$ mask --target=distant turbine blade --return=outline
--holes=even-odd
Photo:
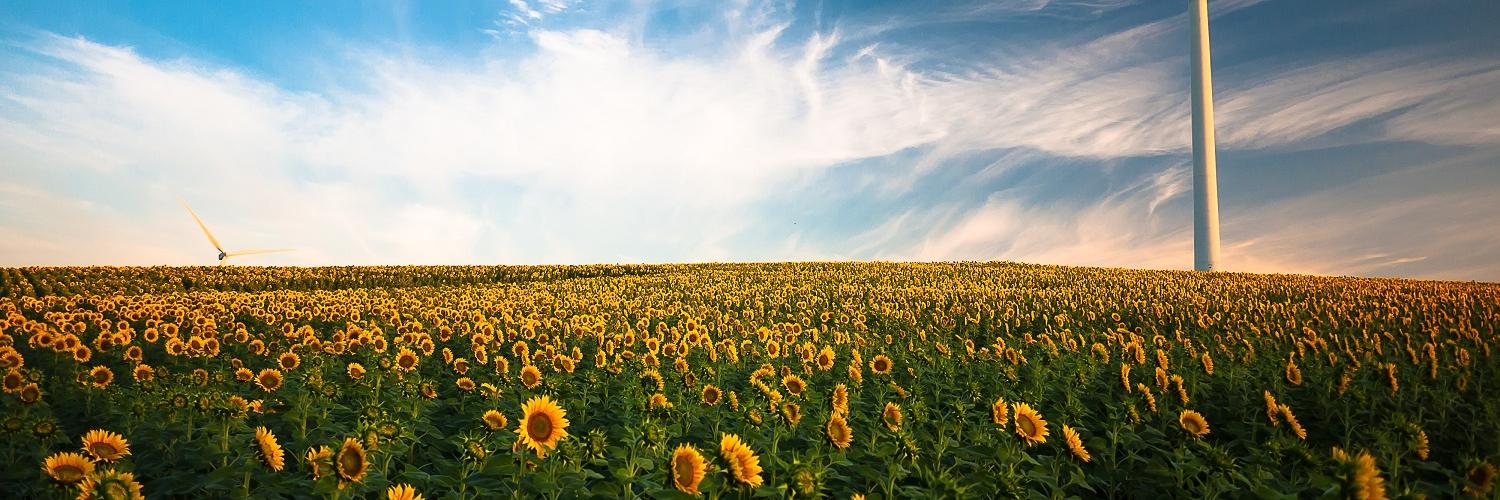
[[[277,253],[296,251],[294,249],[252,249],[248,250],[243,250],[232,252],[226,252],[226,258],[231,257],[260,254]]]
[[[190,214],[208,239],[215,248],[221,252],[224,252],[222,246],[218,240],[214,237],[201,219],[191,207],[183,200],[182,205]]]

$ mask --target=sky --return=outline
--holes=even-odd
[[[290,246],[298,251],[230,260],[265,265],[448,264],[854,260],[997,260],[1132,268],[1191,269],[1193,258],[1187,2],[1162,0],[790,1],[565,0],[300,2],[48,1],[0,2],[0,265],[213,265],[216,254],[180,203],[190,203],[228,250]],[[1210,0],[1224,269],[1239,271],[1500,281],[1500,29],[1500,2],[1412,0]]]

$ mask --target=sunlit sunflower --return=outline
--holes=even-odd
[[[1087,463],[1091,461],[1091,455],[1084,447],[1079,433],[1068,425],[1062,425],[1062,434],[1069,450],[1081,461]]]
[[[704,458],[698,450],[690,445],[684,444],[677,447],[673,453],[671,463],[671,472],[674,485],[679,490],[692,495],[699,495],[698,488],[706,473],[706,466]]]
[[[76,499],[81,500],[144,500],[143,487],[130,472],[120,472],[110,469],[105,469],[89,475],[81,482],[77,484],[80,492]]]
[[[1009,422],[1009,405],[1005,402],[1003,398],[997,398],[993,404],[991,409],[992,417],[992,423],[1002,428],[1006,427]]]
[[[81,439],[84,451],[100,460],[112,462],[130,454],[128,441],[120,434],[100,429],[94,429],[85,434]]]
[[[281,369],[287,371],[292,371],[299,367],[301,362],[299,355],[294,352],[289,351],[282,354],[278,359],[278,363]]]
[[[88,379],[90,384],[94,387],[100,389],[106,388],[112,383],[114,376],[113,372],[108,368],[104,366],[95,366],[90,370]]]
[[[660,410],[672,408],[672,404],[663,393],[654,393],[649,397],[648,406],[651,409],[656,409]]]
[[[1026,403],[1016,403],[1013,407],[1016,434],[1022,438],[1028,445],[1032,445],[1046,442],[1046,438],[1049,434],[1048,424],[1041,414]]]
[[[878,375],[884,375],[889,374],[893,366],[892,360],[883,354],[875,356],[870,362],[869,365],[872,372]]]
[[[1289,429],[1300,439],[1305,441],[1307,437],[1307,431],[1303,427],[1287,405],[1283,404],[1278,404],[1277,408],[1281,419],[1287,422]]]
[[[455,381],[456,386],[461,390],[465,392],[470,392],[476,389],[477,387],[476,383],[469,377],[461,377]]]
[[[522,368],[520,374],[522,384],[529,389],[535,389],[541,382],[542,375],[540,371],[536,366],[528,364]]]
[[[800,397],[802,393],[806,388],[806,383],[802,378],[796,375],[788,375],[782,378],[782,384],[789,394],[795,397]]]
[[[1193,410],[1184,410],[1180,413],[1179,420],[1180,426],[1190,434],[1199,438],[1210,433],[1209,425],[1201,414]]]
[[[368,461],[364,445],[360,440],[353,438],[346,438],[335,457],[334,464],[340,478],[346,482],[360,482],[368,470]]]
[[[833,413],[839,415],[847,415],[849,412],[848,389],[844,384],[837,384],[832,392],[831,402]]]
[[[788,402],[782,406],[781,414],[784,419],[789,425],[794,426],[798,424],[802,418],[801,407],[795,403]]]
[[[140,382],[148,382],[154,378],[155,371],[151,365],[142,363],[136,366],[132,370],[132,376],[135,381]]]
[[[346,370],[348,375],[351,379],[358,380],[362,379],[367,372],[366,368],[361,364],[356,362],[352,362],[347,365]]]
[[[1383,500],[1387,498],[1385,488],[1385,481],[1380,475],[1380,471],[1373,456],[1368,451],[1363,451],[1352,457],[1342,449],[1334,446],[1332,453],[1334,459],[1345,464],[1350,474],[1348,478],[1348,485],[1352,490],[1350,497],[1360,500]]]
[[[537,453],[538,457],[545,457],[546,451],[555,448],[559,440],[565,438],[568,434],[566,430],[570,422],[565,418],[567,412],[548,396],[538,396],[530,399],[522,406],[521,413],[523,417],[517,430],[522,443]]]
[[[329,447],[325,446],[320,446],[316,448],[310,448],[304,456],[304,460],[308,465],[314,480],[322,479],[330,470],[333,453]]]
[[[81,454],[72,452],[59,452],[46,458],[43,465],[44,470],[53,480],[65,484],[73,484],[82,480],[95,470],[94,462]]]
[[[752,487],[758,487],[764,482],[760,474],[762,469],[759,463],[759,457],[736,436],[731,434],[725,434],[721,440],[720,450],[722,458],[728,465],[728,469],[736,482]]]
[[[707,384],[702,388],[701,398],[704,403],[711,406],[717,406],[722,397],[722,393],[719,388],[712,384]]]
[[[278,472],[282,470],[285,462],[284,457],[284,451],[272,432],[264,426],[256,427],[256,434],[255,438],[265,462],[271,469]]]
[[[487,428],[493,431],[500,431],[508,425],[508,421],[506,417],[497,410],[488,410],[483,414],[482,419]]]
[[[833,445],[840,449],[844,449],[848,448],[852,441],[852,430],[849,426],[845,418],[837,414],[831,416],[826,426],[826,433]]]
[[[829,370],[833,368],[836,357],[835,353],[831,347],[824,346],[818,354],[816,358],[816,363],[820,370],[825,371]]]
[[[403,372],[410,372],[416,369],[420,363],[420,359],[416,353],[407,347],[401,347],[398,351],[395,360],[395,365],[397,369]]]
[[[893,432],[899,430],[902,424],[903,416],[900,406],[893,402],[887,402],[882,411],[882,420],[885,426]]]
[[[19,392],[19,399],[26,404],[33,404],[39,401],[43,394],[38,383],[31,382],[23,386]]]
[[[423,500],[424,497],[418,493],[413,487],[407,484],[393,485],[387,489],[386,494],[387,500]]]
[[[283,375],[279,370],[272,368],[264,368],[256,376],[256,385],[266,392],[274,392],[281,387],[283,380]]]
[[[25,375],[19,370],[15,369],[11,369],[3,376],[3,391],[6,393],[13,393],[17,392],[25,385],[26,381]]]

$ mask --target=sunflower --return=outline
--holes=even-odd
[[[256,435],[255,437],[263,458],[267,465],[274,471],[281,471],[284,467],[284,451],[277,441],[276,437],[270,430],[263,426],[256,427]]]
[[[1471,469],[1465,477],[1469,484],[1464,487],[1464,490],[1476,498],[1487,494],[1494,488],[1496,477],[1500,475],[1495,466],[1489,463],[1483,463]]]
[[[459,389],[465,392],[470,392],[476,389],[477,385],[470,377],[461,377],[454,382]]]
[[[820,370],[825,371],[832,369],[833,368],[836,357],[835,353],[831,347],[824,346],[816,357],[816,363]]]
[[[89,383],[96,388],[101,389],[108,387],[112,383],[114,376],[113,372],[108,367],[102,366],[94,366],[89,373]]]
[[[1047,442],[1046,438],[1049,434],[1048,425],[1042,415],[1026,403],[1015,403],[1014,408],[1015,432],[1029,445]]]
[[[152,366],[143,363],[136,366],[132,371],[132,377],[138,382],[146,382],[152,380],[155,372]]]
[[[82,439],[83,450],[100,460],[112,462],[130,454],[128,441],[119,434],[101,429],[94,429],[85,434]]]
[[[53,480],[65,484],[75,484],[94,472],[95,467],[94,463],[82,454],[71,452],[59,452],[45,459],[43,466],[44,470]]]
[[[364,446],[360,440],[353,438],[346,438],[335,457],[334,465],[340,478],[346,482],[358,482],[363,478],[368,468],[368,461]]]
[[[493,409],[485,412],[482,417],[483,422],[487,428],[493,431],[500,431],[508,425],[508,421],[504,415],[498,411]]]
[[[533,389],[540,385],[542,376],[540,371],[535,365],[528,364],[523,367],[520,373],[522,384],[529,389]]]
[[[894,432],[900,429],[903,418],[902,411],[899,405],[893,402],[887,402],[882,411],[882,421],[888,429]]]
[[[782,378],[782,384],[789,394],[795,397],[800,397],[802,393],[806,388],[806,384],[803,379],[796,375],[788,375]]]
[[[430,383],[423,383],[421,386],[419,391],[422,396],[427,399],[435,399],[437,396],[434,386]]]
[[[826,432],[829,439],[837,448],[842,449],[848,448],[852,441],[852,429],[849,427],[845,418],[837,414],[830,417],[826,427]]]
[[[559,440],[565,438],[568,434],[566,430],[570,422],[565,418],[567,412],[548,396],[538,396],[527,401],[522,407],[521,412],[523,418],[516,432],[520,435],[520,441],[537,453],[538,457],[544,457],[547,450],[555,448]]]
[[[672,404],[663,393],[655,393],[649,397],[648,406],[651,409],[668,409],[672,408]]]
[[[1120,366],[1120,376],[1122,384],[1126,393],[1130,393],[1132,389],[1130,375],[1131,368],[1129,364],[1123,363]]]
[[[17,392],[23,387],[26,382],[25,376],[20,370],[12,369],[7,372],[3,378],[3,391],[6,393],[13,393]]]
[[[413,487],[407,484],[393,485],[387,489],[386,494],[387,500],[423,500],[424,497],[418,493]]]
[[[112,500],[144,500],[141,484],[136,481],[132,473],[106,469],[87,476],[83,481],[77,484],[80,494],[75,498],[82,500],[107,499]]]
[[[309,449],[304,456],[305,461],[311,470],[312,476],[314,480],[321,479],[329,470],[330,465],[329,462],[333,455],[332,450],[326,446],[321,446]]]
[[[1278,404],[1273,394],[1268,391],[1263,391],[1263,397],[1266,408],[1266,414],[1273,426],[1280,426],[1279,411]]]
[[[1062,432],[1068,448],[1077,458],[1086,463],[1090,462],[1091,456],[1084,447],[1079,433],[1068,425],[1062,425]]]
[[[410,372],[416,369],[420,363],[420,359],[416,353],[407,347],[401,347],[398,351],[396,358],[395,365],[398,370],[405,372]]]
[[[869,365],[872,372],[878,375],[884,375],[889,374],[893,366],[892,360],[883,354],[874,356]]]
[[[849,412],[848,391],[846,386],[843,383],[836,385],[832,393],[832,409],[834,414],[841,415],[847,415]]]
[[[1368,452],[1361,452],[1356,456],[1352,457],[1342,449],[1334,446],[1332,453],[1333,457],[1338,461],[1343,463],[1352,470],[1352,474],[1348,477],[1348,485],[1352,491],[1351,497],[1361,500],[1382,500],[1386,499],[1385,481],[1380,475],[1380,471],[1373,456]]]
[[[34,383],[29,383],[22,387],[19,393],[19,399],[26,404],[33,404],[41,400],[42,392],[38,384],[33,382]]]
[[[1429,439],[1425,431],[1414,425],[1412,427],[1415,432],[1412,441],[1414,451],[1419,460],[1427,460],[1430,453]]]
[[[1281,419],[1287,422],[1289,427],[1298,438],[1305,441],[1307,436],[1307,431],[1303,428],[1290,408],[1284,404],[1278,404],[1277,408]]]
[[[782,406],[781,413],[786,422],[790,425],[794,426],[799,423],[802,417],[800,406],[795,403],[788,402]]]
[[[707,384],[702,388],[701,398],[704,403],[711,406],[715,406],[720,402],[722,395],[721,390],[712,384]]]
[[[992,416],[992,422],[1003,429],[1009,422],[1009,405],[1005,402],[1003,398],[997,398],[993,404],[991,410]]]
[[[256,375],[256,385],[266,392],[274,392],[282,385],[283,379],[282,373],[278,370],[273,368],[264,368]]]
[[[721,440],[720,454],[727,464],[731,475],[738,483],[752,487],[759,487],[763,481],[760,475],[762,469],[759,463],[759,459],[753,451],[736,436],[731,434],[725,434]]]
[[[352,362],[347,365],[346,370],[348,375],[351,379],[358,380],[362,379],[365,375],[368,372],[362,364],[356,362]]]
[[[300,366],[301,361],[299,356],[294,352],[289,351],[282,354],[278,359],[278,363],[281,369],[288,371],[294,370]]]
[[[676,448],[673,453],[671,463],[671,474],[674,485],[679,490],[692,495],[699,495],[698,486],[705,476],[706,472],[705,460],[699,451],[691,445],[683,444]]]
[[[1209,425],[1201,414],[1192,410],[1183,410],[1180,414],[1179,419],[1179,423],[1182,428],[1195,437],[1199,438],[1210,433]]]

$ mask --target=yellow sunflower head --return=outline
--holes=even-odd
[[[674,486],[679,490],[692,495],[699,495],[698,487],[706,473],[706,466],[704,458],[698,450],[690,445],[683,444],[675,449],[671,461],[671,473]]]
[[[735,435],[727,434],[721,439],[721,456],[728,465],[728,469],[735,481],[739,484],[754,487],[760,486],[763,480],[760,474],[763,470],[759,464],[758,456]]]
[[[1002,398],[998,398],[992,405],[992,422],[996,425],[1002,428],[1006,427],[1009,422],[1009,406]]]
[[[1046,438],[1049,434],[1048,424],[1041,414],[1026,403],[1015,403],[1014,408],[1015,432],[1029,445],[1033,445],[1046,442]]]
[[[43,466],[45,473],[58,483],[69,484],[78,483],[94,472],[95,468],[94,462],[81,454],[72,452],[59,452],[45,459]]]
[[[566,411],[548,396],[538,396],[527,401],[522,407],[521,412],[523,416],[517,431],[522,443],[537,453],[538,457],[545,457],[546,451],[555,448],[559,440],[565,438],[568,434],[566,430],[570,422],[565,418]]]
[[[105,499],[114,500],[144,500],[143,489],[142,485],[134,479],[133,473],[127,472],[120,472],[110,469],[105,469],[89,475],[81,482],[77,484],[80,492],[76,498],[83,500]]]
[[[387,489],[386,494],[387,500],[423,500],[424,497],[418,493],[413,487],[407,484],[398,484]]]
[[[82,438],[83,450],[97,459],[109,462],[116,461],[130,453],[128,442],[120,434],[99,429],[88,431]]]
[[[1200,438],[1210,433],[1209,425],[1201,414],[1192,410],[1183,410],[1179,416],[1179,424],[1187,432],[1195,437]]]
[[[721,400],[722,394],[721,390],[712,384],[707,384],[703,387],[701,396],[703,403],[712,406],[716,406],[719,402]]]
[[[1087,463],[1091,461],[1091,455],[1084,447],[1079,433],[1068,425],[1062,425],[1062,431],[1066,445],[1073,455],[1083,462]]]
[[[845,418],[839,415],[835,414],[829,420],[826,427],[826,433],[833,445],[840,449],[847,449],[852,441],[852,430],[849,426]]]
[[[495,431],[501,430],[508,425],[508,421],[503,414],[496,410],[487,410],[482,417],[482,420],[488,429]]]
[[[902,424],[903,416],[900,406],[893,402],[887,402],[882,411],[882,420],[885,426],[893,432],[899,430]]]
[[[310,448],[303,457],[309,467],[314,480],[320,479],[326,475],[330,471],[331,465],[330,461],[333,455],[332,450],[326,446],[320,446],[316,448]]]
[[[881,354],[874,357],[870,362],[870,368],[873,373],[880,375],[884,375],[889,374],[893,366],[892,360],[884,354]]]
[[[334,465],[339,476],[345,482],[356,482],[361,481],[368,469],[368,458],[363,444],[360,440],[353,438],[346,438],[334,459]]]
[[[256,376],[256,385],[266,392],[274,392],[282,385],[283,379],[283,375],[279,370],[272,368],[264,368]]]
[[[806,383],[800,376],[794,375],[788,375],[782,378],[782,384],[786,389],[788,393],[794,397],[800,397],[806,387]]]
[[[282,470],[284,466],[284,451],[271,431],[264,426],[256,427],[256,441],[258,445],[265,463],[273,470],[278,472]]]
[[[528,364],[521,369],[521,381],[524,386],[529,389],[535,389],[541,382],[542,376],[540,371],[536,366]]]

